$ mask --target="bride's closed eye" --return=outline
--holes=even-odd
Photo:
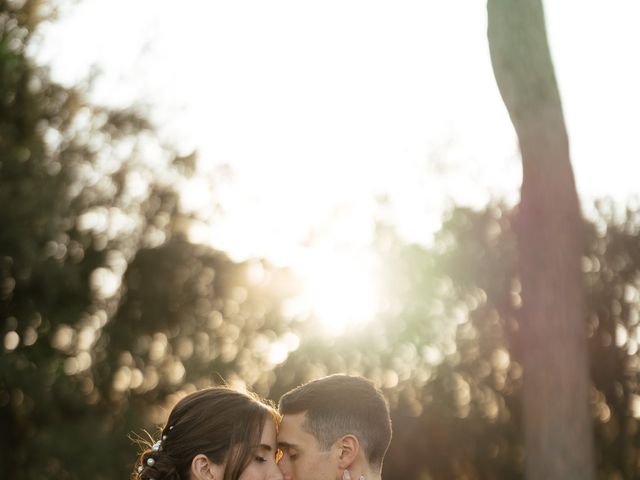
[[[268,459],[273,459],[277,461],[278,455],[279,450],[268,445],[259,445],[256,449],[254,460],[260,463],[264,463],[270,460]]]

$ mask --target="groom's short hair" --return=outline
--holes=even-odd
[[[381,392],[368,380],[362,377],[336,374],[308,382],[288,392],[280,398],[279,409],[282,415],[302,413],[306,414],[303,428],[314,436],[323,450],[327,451],[337,439],[346,434],[352,434],[357,437],[371,466],[381,468],[384,456],[389,446],[392,434],[389,410],[387,403]]]

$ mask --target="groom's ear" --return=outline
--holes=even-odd
[[[360,444],[358,438],[352,434],[343,435],[337,442],[338,452],[339,453],[338,466],[342,469],[347,469],[354,463],[360,450]]]

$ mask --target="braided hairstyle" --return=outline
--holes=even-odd
[[[147,447],[139,456],[130,480],[189,480],[192,460],[197,454],[204,454],[216,465],[225,465],[223,480],[238,480],[242,472],[251,461],[253,448],[259,444],[266,419],[272,419],[276,425],[279,420],[279,415],[273,408],[252,395],[236,391],[226,387],[213,387],[195,392],[181,399],[173,408],[166,423],[161,432],[161,440]]]

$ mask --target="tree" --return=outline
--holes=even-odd
[[[523,175],[517,231],[523,306],[520,340],[524,373],[524,422],[527,456],[527,477],[532,480],[577,479],[586,480],[594,478],[593,436],[589,402],[590,389],[581,272],[581,257],[583,246],[581,214],[570,160],[568,139],[557,85],[546,36],[542,0],[488,0],[488,36],[493,69],[499,89],[517,134],[522,157]]]
[[[284,323],[277,311],[285,292],[272,285],[283,277],[265,262],[236,263],[209,247],[192,245],[184,239],[192,218],[180,208],[178,187],[194,171],[194,155],[181,155],[158,139],[153,124],[138,110],[109,108],[90,103],[86,84],[67,88],[52,81],[47,68],[37,65],[27,52],[40,22],[49,18],[57,2],[30,1],[0,3],[0,248],[0,472],[14,479],[124,478],[136,456],[127,434],[156,422],[153,415],[184,390],[235,375],[244,377],[251,388],[265,391],[269,385],[269,349]]]

